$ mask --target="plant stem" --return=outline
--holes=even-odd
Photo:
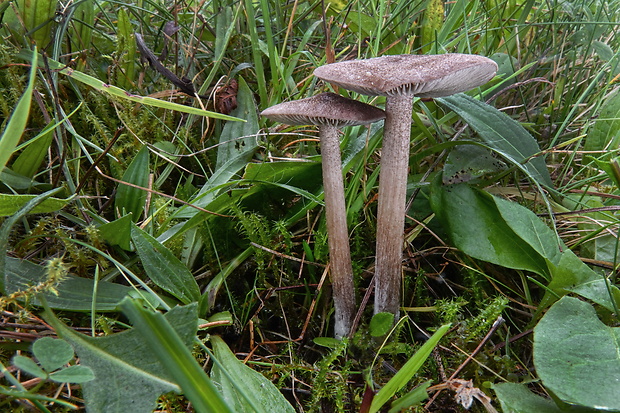
[[[350,331],[355,310],[355,294],[353,280],[353,275],[350,252],[342,171],[339,140],[337,127],[320,125],[320,131],[325,208],[326,212],[330,263],[330,275],[332,283],[335,311],[335,337],[339,339],[348,335]]]
[[[397,320],[399,311],[401,290],[403,237],[405,216],[409,150],[411,119],[413,100],[412,96],[388,96],[386,102],[386,118],[384,128],[384,136],[379,184],[376,253],[375,284],[375,313],[388,312],[395,314]]]

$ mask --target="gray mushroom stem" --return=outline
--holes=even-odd
[[[385,118],[385,112],[372,106],[331,93],[324,93],[316,96],[296,101],[282,103],[263,110],[262,115],[274,120],[295,125],[311,124],[318,125],[321,145],[324,197],[330,261],[330,269],[335,311],[334,336],[339,339],[351,334],[352,323],[356,308],[352,266],[350,254],[344,190],[338,131],[340,127],[369,124]]]
[[[384,312],[389,312],[398,316],[400,305],[402,269],[403,231],[405,221],[410,132],[413,101],[413,97],[409,95],[393,95],[386,98],[386,118],[384,126],[384,140],[381,155],[381,168],[379,182],[380,189],[378,199],[376,251],[375,286],[375,313]]]
[[[334,126],[320,125],[319,130],[321,145],[322,167],[326,221],[328,230],[328,242],[330,261],[330,266],[335,312],[335,338],[341,338],[347,336],[351,330],[352,323],[355,312],[355,294],[349,244],[345,198],[338,133],[338,128]]]

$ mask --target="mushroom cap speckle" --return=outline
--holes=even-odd
[[[438,55],[392,55],[362,60],[352,60],[335,63],[319,67],[314,71],[314,75],[325,81],[362,94],[373,96],[408,95],[423,97],[442,97],[469,90],[481,85],[492,79],[498,68],[494,61],[484,56],[454,53]]]
[[[312,97],[278,104],[261,111],[261,115],[273,120],[290,125],[327,125],[339,127],[368,124],[385,118],[385,112],[373,106],[332,93],[323,93]]]

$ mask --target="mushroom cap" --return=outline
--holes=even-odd
[[[328,82],[365,95],[376,96],[409,95],[423,97],[439,97],[446,96],[472,89],[485,83],[494,77],[498,67],[494,61],[484,56],[454,53],[456,54],[426,55],[391,55],[361,60],[351,60],[325,65],[315,69],[314,75]]]
[[[290,125],[327,125],[339,127],[368,124],[385,118],[385,112],[373,106],[332,93],[323,93],[312,97],[278,104],[261,111],[261,115],[273,120]]]

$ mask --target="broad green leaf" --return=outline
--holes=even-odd
[[[103,337],[93,338],[76,332],[58,320],[52,312],[46,309],[44,318],[55,330],[59,337],[69,342],[79,357],[81,365],[91,367],[96,379],[82,384],[83,395],[89,412],[100,413],[151,413],[156,407],[156,402],[161,394],[173,391],[178,393],[182,390],[174,381],[165,367],[153,353],[149,344],[139,331],[133,329]],[[195,305],[175,307],[164,316],[180,337],[183,345],[187,349],[191,348],[196,333],[197,319]]]
[[[562,411],[552,400],[544,398],[531,392],[525,385],[513,383],[500,383],[492,385],[494,390],[500,403],[504,413],[561,413]]]
[[[140,188],[123,184],[119,184],[115,198],[115,209],[120,216],[131,213],[133,222],[136,222],[140,220],[144,210],[147,193],[143,188],[148,187],[150,169],[149,166],[149,154],[148,147],[143,146],[128,167],[121,180],[130,184],[136,185]]]
[[[317,200],[317,196],[311,196],[322,189],[321,167],[320,163],[310,162],[269,162],[267,163],[250,163],[246,166],[243,179],[229,182],[234,188],[220,194],[203,207],[207,210],[218,213],[227,213],[233,205],[241,205],[244,210],[256,211],[267,217],[285,212],[280,209],[294,196],[298,195],[303,198],[302,202],[298,202],[289,212],[289,216],[293,215],[304,209],[306,210],[317,205],[309,199]],[[187,223],[183,231],[187,230],[198,224],[202,224],[204,220],[216,218],[214,215],[198,211]],[[186,208],[181,208],[172,218],[180,218],[190,214]],[[230,186],[226,184],[213,189],[213,191],[220,191]]]
[[[442,186],[436,180],[431,187],[431,205],[448,236],[452,244],[471,257],[506,267],[530,271],[540,275],[551,281],[548,286],[552,292],[547,292],[541,304],[541,309],[549,305],[558,297],[572,291],[596,302],[613,311],[615,307],[610,296],[610,290],[616,301],[620,303],[620,291],[612,285],[608,288],[603,277],[596,273],[585,264],[570,250],[559,242],[554,232],[538,217],[531,211],[521,205],[491,195],[481,190],[474,189],[465,184]]]
[[[567,403],[610,411],[620,411],[620,400],[618,396],[620,389],[620,328],[607,326],[598,319],[595,309],[589,304],[573,297],[564,297],[552,306],[534,329],[534,362],[537,373],[545,387],[553,392],[558,398]]]
[[[210,336],[215,356],[219,362],[226,369],[225,373],[217,364],[212,368],[211,377],[220,387],[223,396],[228,406],[236,413],[267,413],[276,412],[281,413],[296,411],[271,381],[258,372],[250,368],[237,359],[222,339],[217,336]]]
[[[229,122],[225,124],[220,137],[217,152],[216,170],[221,169],[226,163],[228,168],[241,162],[245,166],[257,147],[257,143],[256,134],[259,130],[258,121],[257,108],[253,98],[253,93],[241,76],[238,81],[237,108],[233,110],[234,116],[247,120],[245,123]],[[232,174],[236,173],[239,169],[232,171]]]
[[[312,162],[275,162],[271,163],[249,164],[246,168],[242,182],[255,183],[243,198],[243,206],[257,210],[266,216],[270,216],[273,212],[267,211],[278,204],[283,205],[295,195],[301,196],[301,202],[297,202],[287,215],[291,217],[301,211],[305,211],[321,203],[318,197],[322,190],[322,179],[321,164]]]
[[[18,368],[22,371],[32,376],[44,379],[47,377],[47,373],[41,369],[38,364],[31,359],[24,356],[18,355],[12,358],[12,364]]]
[[[127,251],[131,250],[130,240],[131,242],[132,214],[128,214],[106,224],[99,225],[98,229],[100,236],[108,243],[112,245],[117,245]]]
[[[620,292],[616,286],[608,285],[603,273],[598,274],[585,264],[572,251],[568,250],[562,254],[558,263],[556,264],[549,263],[552,279],[548,286],[557,296],[561,296],[569,292],[573,292],[582,296],[612,311],[620,304]],[[547,292],[539,307],[544,308],[556,300],[552,293]]]
[[[545,260],[532,246],[517,236],[509,224],[504,220],[491,195],[484,193],[465,184],[446,186],[438,185],[436,180],[432,184],[431,199],[431,206],[446,232],[452,244],[471,257],[507,267],[531,271],[540,274],[546,274],[547,266]]]
[[[11,285],[11,284],[7,282],[8,275],[7,264],[8,241],[12,227],[35,207],[46,199],[62,190],[62,188],[56,188],[35,197],[22,206],[19,211],[5,219],[0,228],[0,292],[6,294],[5,287]]]
[[[336,16],[341,18],[346,16],[346,23],[352,32],[360,33],[360,35],[365,37],[377,33],[377,27],[380,22],[372,16],[370,16],[366,13],[359,12],[349,8],[347,13],[340,13],[341,10],[336,10],[334,7],[334,2],[330,1],[329,3],[330,7],[328,10],[328,15]],[[338,7],[340,9],[346,7],[347,3],[341,0],[342,8]]]
[[[152,312],[144,308],[140,302],[135,300],[126,300],[120,305],[134,325],[134,330],[139,333],[148,345],[153,356],[159,360],[166,371],[178,384],[197,412],[206,412],[221,413],[232,412],[224,402],[213,383],[191,353],[184,341],[175,330],[167,318],[160,313]],[[196,304],[188,308],[196,315]],[[196,316],[194,330],[196,332],[198,320]]]
[[[147,96],[141,96],[133,94],[116,86],[104,83],[100,80],[51,59],[46,59],[49,68],[96,89],[106,94],[119,98],[142,104],[180,112],[219,119],[234,121],[243,121],[234,117],[193,107],[154,98]],[[20,53],[15,56],[28,61],[33,61],[31,54]]]
[[[340,348],[338,347],[342,346],[342,341],[338,339],[331,337],[316,337],[312,339],[313,343],[319,346],[328,348],[333,349]]]
[[[382,312],[374,315],[371,320],[369,326],[369,332],[371,336],[376,337],[384,337],[387,335],[394,325],[394,314],[386,312]]]
[[[49,337],[42,337],[34,342],[33,347],[33,353],[45,371],[51,372],[60,368],[67,364],[74,356],[74,351],[70,344],[63,340]]]
[[[4,194],[0,194],[0,217],[10,216],[14,214],[30,201],[36,198],[36,195]],[[33,214],[47,213],[59,210],[66,206],[73,199],[62,199],[50,197],[40,202],[29,212]]]
[[[42,50],[47,47],[51,40],[52,28],[56,23],[55,17],[58,4],[58,0],[18,0],[18,8],[25,25],[27,31],[31,36],[38,48]]]
[[[120,302],[133,288],[121,285],[103,281],[98,282],[96,298],[93,298],[94,280],[79,277],[68,274],[57,288],[58,294],[46,293],[44,295],[50,307],[58,310],[77,311],[83,312],[92,310],[93,299],[96,299],[96,311],[101,312],[117,311],[117,307]],[[5,276],[6,294],[11,294],[20,291],[44,281],[46,277],[46,271],[45,267],[26,261],[6,256],[6,271]],[[33,303],[37,305],[41,304],[39,298],[34,298]]]
[[[412,390],[403,396],[394,401],[391,405],[388,413],[398,413],[410,407],[417,405],[429,397],[427,391],[428,387],[431,385],[431,381],[429,380],[416,387]]]
[[[374,397],[369,410],[370,413],[376,413],[400,390],[409,382],[414,375],[422,366],[440,340],[450,328],[449,324],[440,327],[416,352]]]
[[[36,47],[32,54],[33,64],[30,73],[29,82],[27,87],[14,109],[8,121],[4,130],[0,136],[0,171],[2,171],[11,157],[16,146],[17,146],[26,127],[30,111],[31,102],[36,76],[37,58]]]
[[[11,166],[14,172],[29,178],[33,178],[47,155],[47,152],[53,140],[53,134],[56,124],[52,127],[48,126],[42,134],[34,140],[28,144],[15,160]]]
[[[517,79],[513,76],[515,73],[515,68],[519,67],[518,60],[514,57],[508,54],[499,52],[490,56],[491,59],[495,61],[498,65],[497,76],[507,80],[502,81],[503,85],[508,85],[516,83]]]
[[[484,192],[479,193],[488,199],[493,201],[504,222],[510,227],[519,238],[524,241],[538,253],[541,257],[556,264],[560,259],[563,251],[567,250],[552,230],[537,216],[533,212],[517,203],[506,200],[502,198],[496,197]]]
[[[8,168],[3,169],[5,170],[0,171],[0,181],[8,186],[14,190],[22,191],[29,190],[32,188],[41,189],[49,189],[51,185],[35,181],[32,179],[17,173]]]
[[[239,78],[239,87],[237,97],[237,108],[232,111],[232,115],[246,120],[246,123],[227,122],[220,135],[216,165],[216,169],[205,184],[197,194],[192,203],[198,206],[206,208],[219,194],[220,185],[226,184],[238,174],[248,163],[258,146],[256,135],[259,130],[257,108],[253,98],[253,94],[243,79]],[[189,218],[199,212],[195,209],[186,207],[176,216],[180,218]]]
[[[540,149],[536,141],[518,122],[491,106],[462,93],[451,96],[437,99],[455,112],[473,128],[485,144],[513,164],[522,166],[527,172],[529,176],[543,186],[549,188],[554,187],[543,158],[539,157],[529,158],[540,153]]]
[[[594,124],[588,131],[585,140],[583,149],[586,151],[597,151],[617,149],[620,145],[620,89],[616,89],[604,101]]]
[[[444,184],[452,184],[471,181],[489,174],[498,172],[505,169],[506,165],[500,160],[492,156],[491,152],[487,149],[476,145],[456,145],[449,153],[444,166],[443,173],[443,180]]]
[[[89,367],[80,365],[73,365],[55,372],[51,373],[49,377],[52,380],[59,383],[74,383],[79,384],[94,380],[95,378],[93,371]]]
[[[174,296],[182,302],[186,304],[200,299],[200,290],[195,279],[190,271],[173,253],[154,238],[134,225],[131,230],[131,237],[142,264],[147,274],[152,281],[160,287]]]

